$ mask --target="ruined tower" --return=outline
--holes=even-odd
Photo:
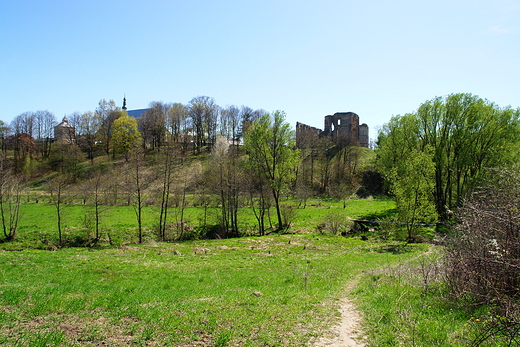
[[[327,115],[324,119],[324,131],[298,122],[296,128],[296,138],[297,146],[302,147],[304,143],[309,142],[309,139],[315,136],[319,137],[328,136],[340,147],[347,146],[356,146],[369,147],[369,126],[365,123],[359,125],[359,116],[353,112],[338,112],[333,115]]]
[[[359,128],[359,117],[356,113],[350,112],[339,112],[332,115],[325,116],[323,135],[329,135],[338,144],[342,146],[349,145],[360,145]],[[368,125],[367,127],[367,135],[368,133]]]

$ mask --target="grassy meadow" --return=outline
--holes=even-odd
[[[297,208],[297,202],[293,200],[284,201],[284,205],[294,207],[294,216],[289,232],[314,232],[319,224],[323,223],[328,217],[332,213],[351,218],[373,218],[395,214],[395,203],[389,199],[351,199],[343,209],[343,203],[338,201],[313,199],[308,202],[306,208]],[[16,240],[12,242],[0,244],[0,249],[46,248],[50,245],[58,246],[58,235],[56,209],[45,196],[32,196],[22,207],[18,234]],[[103,210],[100,224],[102,232],[102,243],[110,241],[117,246],[125,244],[138,242],[137,225],[135,212],[132,206],[102,206]],[[76,245],[82,242],[74,240],[83,240],[93,236],[92,223],[84,222],[91,218],[93,207],[76,201],[63,209],[62,225],[65,240],[70,244]],[[159,215],[159,208],[152,206],[144,206],[143,211],[143,218],[144,238],[149,241],[157,238],[154,232]],[[239,213],[239,220],[240,230],[246,235],[257,235],[257,226],[255,216],[250,208],[240,208]],[[201,207],[188,206],[184,211],[184,220],[194,227],[202,225],[204,213]],[[217,224],[219,209],[215,207],[208,207],[206,215],[207,225]],[[179,212],[177,208],[171,208],[169,214],[169,220],[176,223]],[[272,221],[275,217],[274,207],[271,211]]]
[[[24,204],[17,241],[0,243],[0,345],[13,346],[290,346],[308,346],[329,333],[330,326],[338,322],[339,299],[348,294],[363,312],[365,337],[370,346],[465,346],[475,335],[487,312],[471,310],[463,298],[454,301],[443,282],[440,263],[442,248],[426,244],[406,244],[396,241],[381,241],[375,233],[363,234],[370,239],[363,241],[359,235],[343,236],[319,234],[316,226],[337,213],[354,218],[377,218],[394,214],[394,203],[390,200],[367,199],[350,200],[343,209],[343,203],[326,200],[309,201],[306,208],[295,209],[294,221],[288,233],[219,240],[198,240],[178,242],[157,242],[153,230],[158,211],[153,207],[145,207],[144,223],[146,232],[144,244],[138,245],[135,215],[131,206],[112,207],[104,212],[102,241],[94,247],[70,247],[74,240],[92,236],[84,222],[91,207],[78,204],[69,205],[64,212],[64,238],[70,241],[65,248],[49,247],[57,244],[57,230],[54,206],[40,199]],[[244,230],[255,233],[255,221],[250,209],[240,210]],[[202,208],[189,206],[185,211],[190,225],[200,223]],[[215,207],[208,209],[208,219],[216,218]],[[345,289],[352,280],[357,284],[349,294]]]
[[[138,246],[123,246],[119,248],[69,248],[56,251],[28,250],[13,252],[0,252],[0,261],[3,265],[0,271],[0,344],[17,346],[98,345],[104,342],[110,345],[153,345],[190,346],[198,344],[210,346],[287,346],[306,345],[325,332],[337,317],[337,300],[344,295],[345,284],[363,271],[399,263],[425,250],[425,244],[407,247],[398,252],[382,244],[369,243],[355,238],[306,234],[298,234],[175,243],[149,243]]]

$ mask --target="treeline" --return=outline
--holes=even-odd
[[[185,206],[188,192],[191,197],[196,192],[199,206],[219,206],[221,213],[213,234],[223,237],[239,236],[238,209],[243,206],[252,207],[257,221],[259,235],[271,227],[271,207],[274,211],[275,229],[282,230],[290,225],[291,212],[280,203],[282,198],[289,195],[296,197],[300,207],[305,207],[307,198],[318,194],[345,201],[355,194],[362,197],[389,193],[395,197],[398,214],[397,221],[406,224],[408,239],[412,240],[418,223],[431,223],[450,220],[467,195],[483,181],[488,168],[517,167],[520,129],[520,111],[509,107],[503,108],[471,94],[455,94],[426,101],[413,113],[394,117],[380,131],[375,152],[328,136],[321,137],[313,131],[299,133],[296,147],[294,133],[286,122],[284,113],[279,111],[267,115],[266,111],[234,106],[219,107],[212,98],[201,96],[192,99],[188,104],[153,102],[138,120],[129,116],[112,101],[101,100],[94,112],[69,115],[70,120],[77,133],[65,141],[53,142],[49,140],[53,116],[47,112],[24,113],[15,118],[10,127],[3,126],[2,180],[6,185],[1,194],[7,197],[9,177],[27,181],[54,172],[57,177],[52,182],[64,181],[51,189],[53,198],[61,195],[60,186],[79,183],[90,186],[95,178],[103,183],[103,187],[85,189],[85,202],[97,204],[136,204],[138,225],[143,205],[152,199],[161,209],[158,225],[159,236],[166,240],[169,221],[169,205]],[[183,235],[186,221],[181,218],[175,222]],[[9,138],[23,137],[15,147],[10,147]],[[91,170],[80,169],[85,158],[90,160]],[[93,190],[105,195],[109,190],[114,198],[96,197]],[[107,187],[106,182],[122,184],[123,188]],[[16,222],[3,222],[11,228],[16,231]],[[12,232],[4,230],[5,238],[12,238]],[[112,160],[119,161],[117,165],[107,165]],[[202,222],[203,230],[209,226]]]
[[[409,216],[403,215],[403,219],[413,221],[426,219],[447,221],[454,211],[463,204],[464,198],[483,182],[489,168],[518,168],[520,150],[520,110],[509,107],[502,108],[493,103],[471,94],[453,94],[445,97],[438,97],[422,104],[416,112],[394,117],[382,129],[378,137],[377,160],[378,171],[385,177],[399,205],[405,205],[400,210],[409,212]],[[428,207],[433,203],[433,208]]]
[[[177,103],[151,102],[148,109],[136,120],[140,134],[141,145],[145,150],[158,148],[169,142],[181,143],[188,149],[199,151],[204,147],[211,146],[215,143],[218,134],[240,142],[249,124],[256,119],[267,113],[263,110],[254,110],[246,106],[232,106],[220,107],[213,98],[205,96],[194,97],[188,104]],[[50,156],[54,137],[54,128],[58,123],[54,115],[48,111],[24,112],[19,115],[9,124],[0,121],[0,135],[4,149],[9,148],[14,150],[17,171],[30,171],[26,164],[31,159],[46,159]],[[66,116],[71,126],[67,142],[75,143],[87,156],[91,160],[100,155],[116,155],[117,147],[113,145],[114,127],[116,120],[126,115],[126,111],[117,106],[113,100],[107,101],[102,99],[95,110],[82,113],[76,112]]]
[[[397,218],[406,225],[408,240],[413,242],[419,222],[435,222],[439,220],[451,226],[445,238],[445,279],[454,299],[474,307],[485,306],[480,309],[486,312],[479,334],[471,345],[483,345],[487,343],[509,345],[517,344],[520,330],[520,305],[518,300],[520,293],[520,220],[519,206],[520,186],[519,168],[520,160],[520,109],[504,108],[471,94],[455,94],[444,97],[437,97],[422,104],[416,112],[394,117],[383,128],[378,138],[377,165],[379,172],[383,174],[391,192],[395,197],[398,214]]]
[[[63,243],[62,234],[63,208],[73,199],[93,207],[89,223],[96,241],[101,237],[102,223],[107,207],[121,204],[135,206],[139,241],[143,238],[142,221],[143,206],[155,204],[159,209],[156,231],[160,240],[192,238],[195,232],[202,237],[232,237],[241,235],[238,210],[243,207],[251,208],[257,223],[257,234],[262,235],[271,230],[287,230],[295,213],[281,201],[288,196],[297,197],[299,207],[305,208],[307,199],[316,194],[324,194],[345,200],[360,188],[362,179],[360,162],[367,161],[371,151],[357,146],[340,146],[327,139],[318,139],[296,148],[294,133],[281,110],[269,114],[261,110],[254,111],[247,107],[218,107],[210,97],[196,97],[188,105],[155,103],[138,119],[131,118],[113,102],[100,101],[96,111],[68,116],[76,131],[58,142],[48,141],[40,137],[30,140],[41,124],[53,124],[51,113],[41,113],[47,116],[39,119],[35,113],[26,113],[17,117],[11,125],[11,138],[25,133],[30,145],[9,148],[9,136],[5,137],[1,160],[2,172],[0,195],[0,207],[5,239],[10,240],[16,237],[20,206],[26,181],[46,181],[41,186],[49,193],[56,210],[59,243]],[[204,216],[197,226],[190,225],[184,217],[184,209],[189,205],[202,207]],[[219,207],[218,221],[211,226],[206,215],[209,207]],[[50,129],[40,133],[50,135]]]

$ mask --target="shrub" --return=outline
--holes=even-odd
[[[470,297],[478,303],[483,303],[492,305],[497,308],[492,318],[493,323],[480,338],[482,340],[497,335],[504,337],[510,342],[515,341],[519,344],[520,316],[520,184],[519,174],[507,171],[497,171],[493,180],[484,187],[474,191],[456,215],[459,222],[456,232],[451,238],[447,245],[447,261],[448,281],[455,293]]]
[[[326,214],[321,224],[317,228],[320,233],[324,234],[328,234],[337,235],[341,233],[347,233],[350,229],[353,223],[348,217],[343,210],[332,210]]]
[[[283,223],[285,229],[283,230],[287,231],[290,228],[297,217],[297,213],[295,208],[293,206],[289,205],[281,205],[281,211]]]

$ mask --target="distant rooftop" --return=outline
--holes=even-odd
[[[142,114],[148,110],[149,110],[149,108],[145,108],[143,109],[127,110],[128,115],[131,117],[135,118],[139,118]]]

